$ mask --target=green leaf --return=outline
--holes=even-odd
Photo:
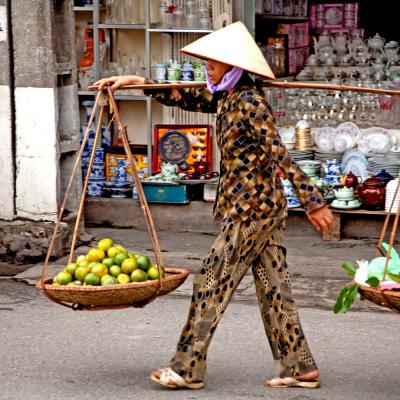
[[[400,274],[393,274],[389,272],[387,272],[388,275],[391,279],[392,280],[395,282],[400,283]]]
[[[346,311],[342,311],[344,307],[344,300],[347,294],[348,288],[346,287],[344,287],[340,292],[335,304],[333,308],[333,310],[335,314],[343,312],[345,312]]]
[[[335,304],[333,310],[335,314],[348,312],[347,311],[349,310],[353,303],[357,294],[359,285],[355,283],[352,283],[343,288],[339,294],[339,295]]]
[[[348,293],[345,299],[345,304],[347,308],[347,310],[346,311],[350,309],[355,300],[356,296],[358,292],[358,284],[351,284],[353,285],[349,285],[349,288]]]
[[[355,276],[356,270],[356,268],[352,265],[348,263],[343,263],[341,266],[346,272],[349,276]]]
[[[380,283],[379,279],[376,277],[370,277],[370,278],[366,280],[366,283],[372,287],[375,288],[379,287]]]

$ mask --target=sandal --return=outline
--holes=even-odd
[[[163,386],[170,388],[180,388],[197,389],[201,389],[205,386],[203,382],[188,382],[178,374],[170,368],[164,368],[159,370],[160,372],[160,377],[157,377],[154,372],[150,374],[150,379],[155,382]]]
[[[308,381],[300,381],[292,377],[286,377],[284,378],[275,378],[271,380],[263,382],[264,386],[276,388],[299,387],[312,389],[320,387],[320,383],[318,380]]]

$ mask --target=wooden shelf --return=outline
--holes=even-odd
[[[111,29],[131,29],[142,30],[146,29],[146,25],[142,24],[134,24],[124,23],[116,24],[102,23],[98,25],[98,28]]]
[[[92,12],[93,10],[93,5],[88,5],[90,6],[74,6],[73,9],[75,11],[81,11],[85,12],[83,11],[88,11]]]
[[[170,33],[210,33],[214,31],[211,29],[189,29],[169,28],[151,28],[147,30],[151,32]]]
[[[370,215],[386,215],[386,211],[382,210],[374,210],[360,209],[362,208],[351,210],[345,210],[337,209],[330,207],[330,209],[333,213],[348,214]],[[305,212],[305,209],[302,207],[297,207],[293,208],[289,208],[288,210],[290,211],[299,212]]]
[[[293,16],[281,15],[261,14],[256,14],[258,15],[264,19],[274,20],[289,21],[308,21],[310,17],[306,16]]]

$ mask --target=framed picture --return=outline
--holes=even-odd
[[[194,173],[194,163],[201,160],[207,164],[209,172],[212,172],[212,133],[213,127],[210,125],[163,125],[159,124],[154,126],[154,140],[152,168],[154,174],[160,172],[162,162],[169,162],[178,165],[178,171],[185,173]]]
[[[288,51],[288,34],[270,34],[267,38],[267,54],[265,55],[268,62],[276,77],[279,77],[288,75],[289,68]]]

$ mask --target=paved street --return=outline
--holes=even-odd
[[[0,325],[2,344],[0,348],[0,400],[72,399],[109,400],[116,399],[208,399],[337,400],[341,399],[370,400],[397,400],[400,396],[397,381],[398,359],[399,315],[368,303],[358,301],[354,310],[345,315],[337,316],[332,313],[331,308],[338,291],[348,280],[339,267],[341,262],[373,256],[373,243],[361,241],[322,242],[316,239],[289,236],[287,241],[295,294],[305,332],[321,371],[321,388],[316,390],[296,389],[268,389],[262,386],[262,381],[275,375],[272,359],[259,315],[250,275],[246,277],[217,330],[209,352],[206,388],[201,391],[170,391],[157,386],[148,379],[149,372],[160,366],[166,366],[173,353],[181,327],[186,317],[190,293],[191,276],[179,290],[154,302],[143,309],[130,309],[94,312],[74,312],[50,302],[32,285],[39,274],[39,267],[34,267],[19,276],[24,282],[0,278]],[[206,235],[160,233],[160,242],[168,265],[185,265],[192,269],[197,267],[214,238]],[[126,230],[89,229],[98,239],[106,233],[127,246],[143,251],[149,248],[146,233]]]

